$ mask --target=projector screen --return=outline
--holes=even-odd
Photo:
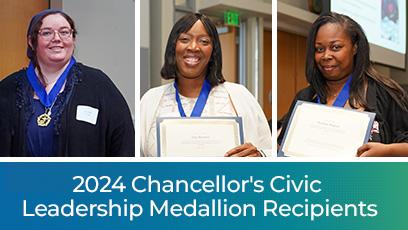
[[[362,27],[370,43],[371,53],[371,61],[380,63],[399,68],[405,69],[406,39],[406,0],[331,0],[330,7],[325,6],[325,10],[330,9],[330,11],[347,15],[359,23]],[[324,0],[322,2],[330,2]]]

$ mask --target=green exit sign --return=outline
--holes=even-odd
[[[226,25],[239,26],[239,13],[237,12],[231,11],[228,11],[224,12],[224,22]]]

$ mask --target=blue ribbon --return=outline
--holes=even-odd
[[[343,87],[332,106],[339,107],[344,107],[344,106],[349,98],[349,91],[352,78],[352,76],[349,76],[349,78]],[[317,97],[317,103],[321,104],[321,101],[318,95]]]
[[[26,72],[29,81],[35,92],[39,98],[40,102],[47,108],[51,107],[56,98],[60,91],[66,79],[71,68],[76,62],[75,58],[71,57],[70,61],[67,67],[63,72],[51,90],[48,95],[45,89],[41,84],[35,71],[35,67],[31,61],[29,65]]]
[[[191,113],[190,117],[200,117],[204,108],[210,92],[211,90],[211,85],[207,79],[205,79],[204,83],[200,92],[199,96]],[[176,82],[174,82],[174,86],[176,91],[175,93],[176,95],[176,99],[178,106],[179,112],[181,117],[186,117],[180,98],[178,88]]]

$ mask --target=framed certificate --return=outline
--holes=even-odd
[[[223,156],[229,150],[243,143],[243,136],[242,117],[191,117],[187,118],[163,117],[159,117],[157,120],[157,144],[158,156],[169,157],[190,157],[194,156],[205,157]]]
[[[359,147],[368,142],[375,115],[375,113],[364,112],[336,107],[328,106],[310,102],[298,101],[291,115],[278,156],[294,156],[301,157],[305,156],[324,157],[350,157],[355,156]]]

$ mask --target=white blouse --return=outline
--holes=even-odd
[[[168,87],[160,100],[159,105],[154,117],[153,122],[150,126],[149,133],[147,140],[147,147],[149,155],[157,155],[157,150],[156,119],[159,117],[180,117],[178,106],[175,96],[175,89],[173,84],[172,87]],[[225,116],[229,117],[233,116],[237,116],[237,112],[235,110],[229,95],[223,84],[221,84],[212,88],[209,95],[205,106],[201,115],[203,117]],[[197,98],[190,98],[180,95],[181,102],[186,115],[189,117],[195,105]]]

